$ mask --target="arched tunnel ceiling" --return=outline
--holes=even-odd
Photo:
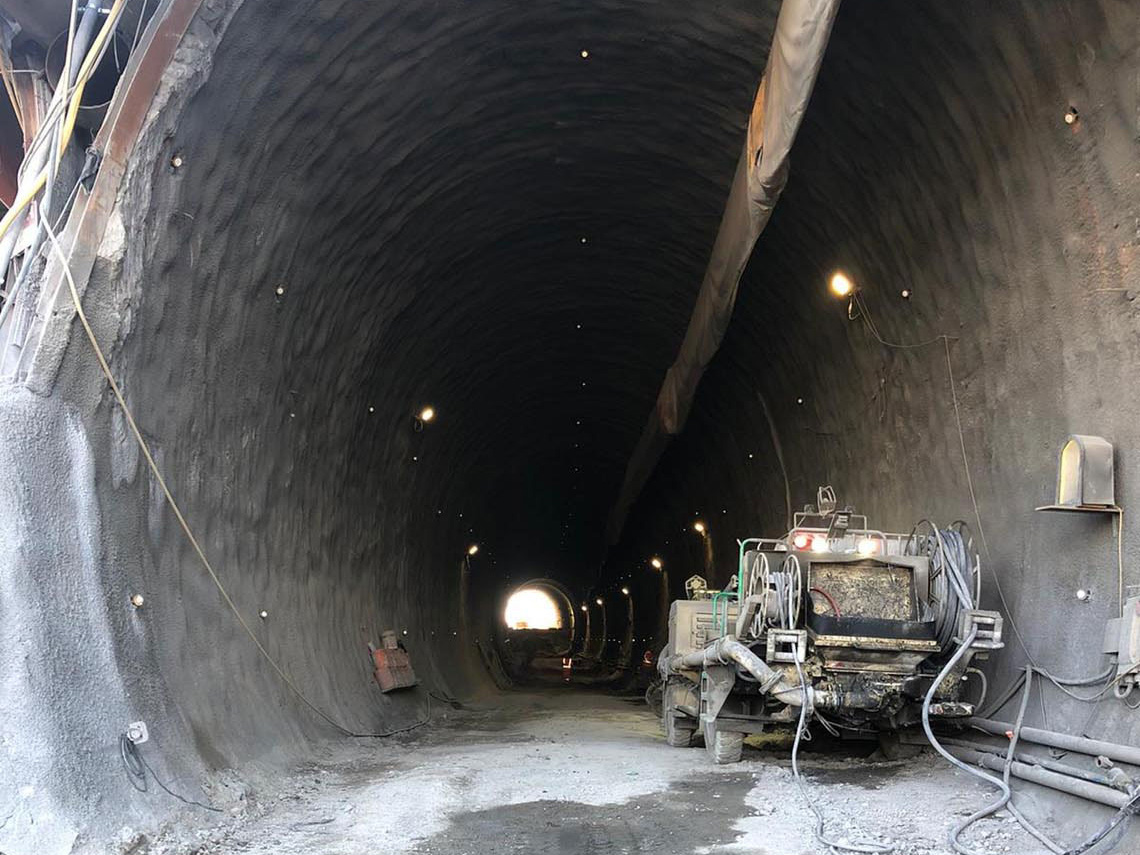
[[[1104,434],[1117,444],[1118,502],[1131,507],[1131,450],[1140,440],[1133,367],[1140,359],[1134,264],[1138,231],[1135,69],[1140,62],[1135,3],[845,0],[792,159],[788,187],[745,272],[735,319],[699,390],[686,430],[672,442],[608,554],[604,528],[628,459],[680,341],[714,237],[775,22],[777,3],[211,1],[202,3],[150,109],[83,299],[157,459],[241,613],[254,616],[259,640],[315,705],[355,730],[387,729],[420,715],[413,697],[377,696],[363,649],[386,629],[398,630],[426,684],[458,695],[489,686],[499,606],[509,587],[543,576],[601,600],[590,625],[660,646],[670,591],[697,570],[722,585],[735,568],[735,536],[778,533],[787,513],[828,482],[885,528],[905,530],[918,518],[985,520],[986,605],[998,605],[1024,628],[993,666],[1004,677],[1023,664],[1021,644],[1063,673],[1089,673],[1118,584],[1106,525],[1034,515],[1053,489],[1055,448],[1069,432]],[[68,339],[52,395],[0,394],[0,462],[21,476],[0,484],[2,543],[35,544],[35,550],[0,556],[22,584],[2,590],[1,650],[47,634],[88,639],[90,668],[53,654],[44,667],[70,667],[50,694],[15,665],[21,705],[4,722],[34,735],[13,749],[57,814],[109,825],[121,817],[94,815],[89,793],[101,787],[148,816],[120,772],[111,723],[147,719],[162,736],[172,779],[259,762],[285,764],[330,731],[285,687],[240,629],[165,509],[82,338]],[[908,348],[883,346],[822,287],[835,266],[858,280],[882,339]],[[1136,725],[1114,708],[1099,723],[1119,741],[1136,742]],[[70,763],[62,774],[38,748],[47,743]],[[413,413],[430,403],[439,415],[419,431]],[[1094,587],[1094,609],[1075,604],[1073,590]],[[708,518],[708,542],[688,529],[696,513]],[[1134,530],[1126,524],[1121,553],[1135,555]],[[662,555],[667,576],[646,568],[651,554]],[[53,490],[11,493],[27,482]],[[145,610],[124,606],[143,590]],[[994,603],[998,578],[1010,603]]]
[[[273,355],[276,406],[319,420],[334,397],[351,401],[352,478],[384,500],[372,481],[393,433],[404,432],[419,405],[431,402],[440,416],[410,444],[404,463],[449,485],[436,510],[459,519],[514,573],[593,574],[602,560],[603,525],[624,465],[683,330],[713,237],[774,22],[776,4],[695,9],[690,4],[407,4],[370,6],[364,21],[355,5],[242,4],[216,54],[209,80],[190,105],[169,145],[186,162],[169,183],[176,211],[160,250],[169,278],[209,289],[213,313],[248,315],[250,329],[217,359],[240,365]],[[252,328],[271,307],[276,321],[271,343]],[[386,412],[389,421],[367,418],[369,405]]]

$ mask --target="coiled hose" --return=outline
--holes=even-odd
[[[946,529],[941,529],[925,518],[915,525],[907,541],[906,554],[927,556],[930,560],[929,574],[930,582],[929,604],[925,608],[924,619],[933,619],[935,623],[935,635],[944,654],[952,648],[960,613],[977,607],[980,596],[979,574],[976,561],[971,560],[968,530],[964,523],[958,522]]]

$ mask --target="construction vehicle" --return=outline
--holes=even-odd
[[[922,716],[965,720],[975,709],[964,698],[964,678],[971,662],[1002,646],[1002,616],[979,608],[981,586],[979,562],[967,527],[962,521],[942,530],[924,519],[907,535],[869,529],[866,517],[849,508],[837,509],[834,491],[829,487],[819,489],[817,504],[793,515],[793,526],[783,537],[740,540],[737,572],[723,590],[710,590],[700,576],[685,583],[689,599],[674,601],[670,611],[668,644],[657,660],[663,681],[662,716],[668,744],[688,747],[698,731],[716,763],[739,761],[745,735],[813,720],[832,732],[873,737],[916,723]],[[940,684],[933,685],[940,670],[968,639],[968,648]]]

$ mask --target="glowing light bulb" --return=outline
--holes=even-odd
[[[706,532],[706,526],[702,521],[698,520],[693,523],[692,529],[702,535]]]
[[[604,602],[602,598],[598,597],[595,601],[597,605],[601,606]]]
[[[658,570],[662,569],[663,563],[660,558],[656,557],[652,557],[650,561],[651,566]]]
[[[857,552],[861,555],[870,555],[875,553],[877,549],[877,544],[875,540],[871,538],[862,538],[857,545]]]
[[[588,608],[587,604],[583,603],[581,606],[581,611],[583,612],[587,612]]]
[[[586,59],[589,57],[589,51],[584,49],[583,48],[580,53],[581,58]]]
[[[426,423],[432,421],[435,416],[434,408],[430,406],[426,406],[420,410],[418,416],[419,420]]]
[[[796,533],[793,538],[793,544],[794,548],[802,550],[808,548],[810,541],[809,535],[802,533]]]
[[[143,595],[135,593],[130,599],[131,604],[136,608],[140,608],[144,605],[145,601]]]
[[[821,553],[826,552],[829,547],[827,536],[817,535],[812,538],[811,545],[812,552]]]
[[[841,272],[836,272],[831,278],[829,286],[833,294],[841,299],[850,296],[854,290],[854,284],[846,275]]]
[[[467,548],[467,553],[470,557],[476,555],[479,551],[479,544],[472,544]]]
[[[621,589],[622,594],[627,596],[630,594],[630,590],[628,587],[624,586]]]

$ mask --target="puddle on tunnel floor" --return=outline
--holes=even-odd
[[[447,829],[415,845],[410,851],[416,855],[500,855],[504,853],[535,853],[539,855],[628,855],[647,852],[656,855],[689,855],[698,849],[732,842],[740,835],[732,829],[736,820],[754,813],[744,802],[755,781],[751,773],[708,775],[673,784],[669,788],[616,804],[594,805],[571,801],[541,800],[452,815]]]

